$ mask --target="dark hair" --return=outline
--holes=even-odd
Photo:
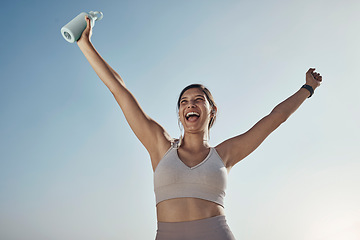
[[[180,94],[177,103],[177,108],[179,111],[180,105],[180,101],[183,94],[188,90],[193,88],[197,88],[203,91],[209,103],[212,110],[212,111],[216,111],[217,110],[217,107],[213,97],[211,93],[208,88],[201,84],[191,84],[183,89]],[[208,127],[209,130],[213,125],[216,119],[216,112],[215,112],[211,118]]]

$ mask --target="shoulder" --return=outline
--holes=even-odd
[[[230,162],[231,159],[228,148],[228,145],[223,143],[220,144],[214,147],[214,148],[219,156],[223,162],[226,168],[229,169],[231,168]]]
[[[171,148],[175,147],[177,143],[176,140],[177,139],[168,139],[161,142],[159,142],[158,147],[156,150],[156,151],[149,152],[153,169],[155,171],[156,168],[159,163],[164,156]]]
[[[245,134],[242,134],[224,141],[215,147],[216,150],[223,161],[226,168],[231,169],[234,165],[240,161],[248,155],[246,149],[247,151],[248,146],[248,142]]]

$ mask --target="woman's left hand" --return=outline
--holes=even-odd
[[[311,68],[307,71],[306,76],[306,84],[312,86],[314,90],[318,87],[319,87],[322,81],[322,77],[319,73],[315,72],[315,68]]]

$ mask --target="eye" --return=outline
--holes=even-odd
[[[182,104],[186,104],[187,102],[187,100],[183,100],[179,103]]]

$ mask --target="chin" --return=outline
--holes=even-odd
[[[185,132],[192,133],[192,134],[197,133],[204,133],[206,130],[207,129],[203,127],[189,126],[185,128],[184,127]]]

